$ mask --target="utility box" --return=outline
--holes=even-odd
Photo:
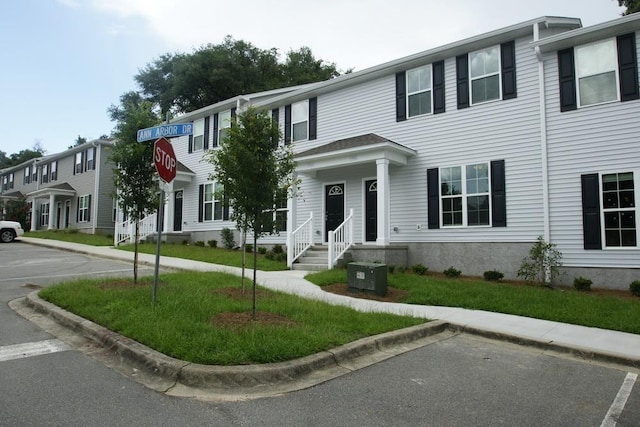
[[[387,268],[386,264],[382,264],[361,262],[352,262],[347,265],[347,283],[349,292],[359,292],[370,293],[381,296],[386,296],[387,292]]]

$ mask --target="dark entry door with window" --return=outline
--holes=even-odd
[[[365,182],[365,234],[367,242],[374,242],[377,238],[377,180],[369,180]]]
[[[183,191],[176,191],[174,194],[174,224],[173,231],[182,231],[182,224],[183,202]]]
[[[328,232],[337,228],[344,220],[344,184],[325,185],[325,241],[328,241]]]

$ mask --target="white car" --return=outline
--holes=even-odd
[[[3,243],[8,243],[13,241],[16,237],[20,237],[24,234],[24,230],[19,222],[11,221],[6,221],[2,220],[0,223],[0,241]]]

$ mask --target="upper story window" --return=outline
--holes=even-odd
[[[37,182],[37,178],[38,174],[37,173],[38,169],[36,164],[33,164],[32,169],[31,178],[32,182]]]
[[[407,71],[406,75],[407,81],[407,97],[408,113],[409,117],[431,113],[432,97],[432,88],[431,65]]]
[[[193,132],[193,151],[203,150],[204,146],[204,140],[205,128],[204,124],[205,120],[203,119],[198,120],[194,121]]]
[[[56,181],[57,179],[57,161],[53,161],[50,168],[51,170],[51,181]]]
[[[515,41],[511,41],[500,45],[493,46],[456,57],[456,71],[457,103],[458,109],[466,108],[473,105],[500,99],[506,100],[517,97],[516,72]]]
[[[42,167],[42,171],[41,176],[42,183],[47,183],[49,180],[49,171],[48,164],[44,164]]]
[[[310,98],[310,99],[291,104],[285,106],[285,125],[284,129],[285,137],[285,144],[289,144],[293,141],[313,140],[317,138],[317,98]]]
[[[83,153],[78,151],[75,155],[75,162],[74,173],[78,174],[83,172]]]
[[[221,143],[223,142],[227,134],[227,130],[231,127],[232,121],[232,114],[231,110],[228,110],[218,113],[218,120],[217,124],[218,134],[218,142]]]
[[[493,100],[500,99],[500,58],[498,45],[493,47],[478,51],[469,54],[469,70],[471,82],[471,103],[476,104]]]
[[[24,170],[24,176],[23,183],[25,184],[29,184],[31,181],[31,166],[27,166]]]
[[[292,133],[294,142],[308,139],[308,128],[309,106],[308,100],[292,104]]]
[[[578,108],[610,102],[635,100],[640,98],[640,93],[638,81],[637,56],[635,38],[635,33],[628,34],[558,51],[558,64],[560,103],[560,111],[570,111]]]
[[[9,179],[8,175],[4,175],[2,178],[2,190],[8,190],[9,188]]]
[[[95,151],[92,147],[86,151],[86,170],[94,170],[95,168]]]

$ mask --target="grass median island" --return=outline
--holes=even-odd
[[[412,304],[457,307],[518,315],[573,324],[640,334],[640,298],[629,296],[616,296],[616,292],[581,292],[568,288],[558,288],[552,289],[518,283],[487,282],[477,278],[462,278],[452,279],[433,274],[423,276],[409,273],[394,273],[388,275],[388,287],[403,290],[401,300],[395,301]],[[336,269],[307,275],[306,279],[320,286],[327,286],[347,283],[346,270]]]
[[[57,240],[83,244],[94,246],[113,246],[114,243],[113,236],[110,236],[98,234],[91,234],[79,232],[77,229],[67,229],[63,230],[49,230],[29,231],[25,232],[25,237],[29,237],[53,240]]]
[[[233,275],[218,273],[179,272],[160,276],[157,305],[153,307],[151,303],[152,278],[140,280],[135,287],[130,279],[82,280],[60,284],[40,291],[40,297],[63,308],[175,358],[196,363],[218,365],[232,365],[286,361],[333,348],[364,337],[424,323],[426,319],[420,319],[375,313],[362,313],[346,307],[334,306],[260,288],[257,300],[258,320],[250,321],[252,287],[247,285],[244,295],[241,291],[241,279]]]
[[[169,243],[163,243],[161,246],[161,255],[166,256],[208,262],[218,264],[238,267],[242,267],[242,251],[238,250],[232,250],[221,248],[212,248],[205,246],[188,245]],[[257,254],[257,270],[270,271],[287,270],[286,262],[282,262],[268,259],[262,254]],[[139,253],[155,254],[156,250],[156,243],[141,243],[139,246]],[[253,253],[247,253],[245,267],[252,268],[253,264]],[[117,247],[123,250],[134,252],[134,245],[129,244]]]

